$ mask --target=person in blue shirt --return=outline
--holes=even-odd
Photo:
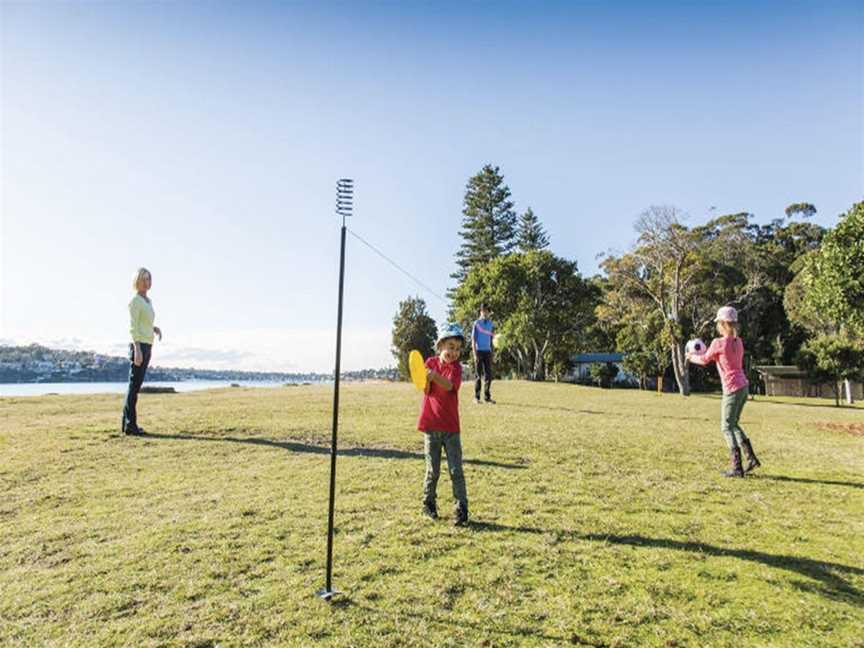
[[[481,380],[484,384],[484,398],[486,403],[495,404],[490,391],[492,379],[492,371],[494,326],[490,318],[490,312],[486,304],[481,304],[479,318],[473,323],[471,338],[476,377],[475,382],[475,403],[480,404]]]

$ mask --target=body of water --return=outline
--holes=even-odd
[[[87,382],[49,383],[0,383],[0,397],[41,396],[51,394],[69,395],[74,394],[103,394],[108,393],[125,394],[127,387],[127,382]],[[182,392],[230,387],[232,383],[238,384],[243,387],[274,388],[284,386],[285,382],[249,381],[219,381],[192,380],[175,382],[145,382],[145,386],[156,387],[172,387],[178,392]]]

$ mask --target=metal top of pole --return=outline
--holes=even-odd
[[[346,217],[353,216],[353,179],[347,178],[342,178],[337,181],[336,191],[337,189],[336,204],[336,214],[342,217],[344,227]]]

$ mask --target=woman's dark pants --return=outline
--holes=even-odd
[[[136,410],[139,391],[144,381],[145,375],[150,362],[152,345],[145,343],[139,343],[142,356],[142,362],[140,366],[134,365],[134,345],[130,344],[130,361],[129,380],[122,421],[122,432],[138,432],[137,417],[137,412]]]

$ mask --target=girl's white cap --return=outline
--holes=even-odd
[[[719,321],[738,322],[738,317],[737,310],[731,306],[724,306],[718,309],[715,321]]]

